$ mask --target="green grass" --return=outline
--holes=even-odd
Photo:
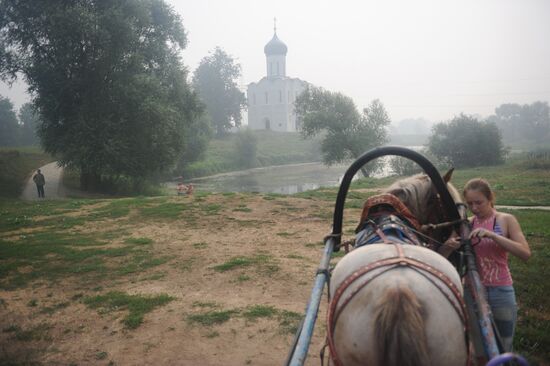
[[[188,316],[187,320],[192,324],[196,323],[204,326],[208,326],[225,323],[230,320],[232,316],[238,312],[235,310],[213,310],[204,313],[198,314],[193,314]]]
[[[44,153],[37,147],[27,147],[23,148],[0,148],[0,197],[5,197],[16,198],[21,194],[26,181],[33,171],[54,160],[50,155]]]
[[[225,272],[236,269],[245,267],[256,266],[260,272],[268,274],[273,274],[279,270],[278,266],[270,255],[259,254],[257,255],[248,257],[242,256],[238,257],[234,257],[227,261],[221,264],[217,265],[213,267],[214,270],[220,272]]]
[[[303,140],[298,133],[289,133],[269,131],[251,131],[257,137],[257,154],[254,166],[258,167],[296,163],[320,161],[321,157],[319,149],[320,144],[318,139],[308,140]],[[211,140],[203,160],[198,162],[194,162],[185,169],[185,176],[190,178],[215,174],[225,172],[244,169],[247,167],[239,165],[238,159],[235,158],[235,134],[230,134],[222,138]]]
[[[282,310],[270,305],[251,305],[244,308],[227,309],[223,310],[215,309],[204,311],[200,313],[187,315],[187,321],[191,324],[196,324],[208,327],[225,323],[233,318],[241,318],[249,322],[253,322],[259,319],[273,319],[278,322],[280,332],[286,335],[295,333],[303,315],[286,310]],[[202,308],[210,308],[210,306],[199,306]],[[217,303],[215,307],[219,306]]]
[[[550,257],[550,248],[548,244],[550,237],[550,212],[533,210],[515,210],[511,212],[516,216],[529,243],[532,251],[532,256],[526,263],[514,257],[510,257],[510,265],[519,306],[518,320],[514,342],[514,350],[524,356],[533,364],[539,363],[544,364],[550,360],[550,320],[548,312],[550,308],[550,281],[546,280],[550,277],[550,268],[548,264]]]
[[[277,309],[273,306],[261,305],[254,305],[250,306],[243,311],[242,314],[243,317],[248,320],[255,320],[259,318],[270,318],[274,317],[277,313]]]
[[[104,295],[100,295],[92,297],[86,297],[83,302],[89,307],[95,309],[99,309],[105,312],[110,312],[122,310],[127,310],[128,314],[122,321],[125,326],[130,329],[134,329],[142,324],[144,316],[158,307],[166,304],[175,299],[167,294],[162,294],[155,296],[131,295],[121,292],[113,291]]]
[[[140,237],[138,238],[129,238],[125,240],[125,243],[129,244],[140,245],[148,245],[153,243],[153,240],[149,238],[144,237]]]
[[[52,340],[49,334],[49,330],[53,327],[49,324],[45,323],[41,323],[39,324],[27,329],[23,329],[17,325],[11,325],[1,330],[5,333],[13,333],[13,338],[16,340],[25,342],[45,340]]]

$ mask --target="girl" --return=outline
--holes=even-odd
[[[495,209],[495,195],[487,181],[480,178],[470,180],[465,186],[463,193],[466,202],[470,210],[474,215],[472,222],[472,230],[470,236],[477,260],[477,265],[481,280],[487,291],[488,301],[500,336],[503,344],[504,351],[508,352],[512,350],[513,337],[517,316],[517,306],[513,284],[508,263],[508,252],[525,261],[531,256],[530,248],[516,218],[511,214],[499,212]],[[444,255],[459,247],[460,243],[458,237],[451,237],[445,244],[446,250],[440,251]]]

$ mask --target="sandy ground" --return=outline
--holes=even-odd
[[[36,278],[24,287],[0,292],[0,364],[63,365],[282,365],[287,355],[294,334],[283,328],[279,316],[249,319],[241,315],[253,306],[269,306],[281,312],[303,313],[311,290],[317,266],[322,255],[322,239],[330,230],[334,202],[290,197],[267,197],[259,195],[216,195],[205,197],[169,197],[169,202],[185,206],[197,205],[203,208],[218,204],[222,208],[215,214],[200,214],[192,221],[183,216],[175,220],[133,220],[133,214],[119,219],[88,222],[71,230],[99,235],[109,232],[124,233],[109,242],[108,247],[122,246],[127,237],[153,239],[152,255],[168,259],[166,263],[138,272],[110,278],[92,279],[83,274],[71,274],[56,280]],[[145,315],[144,322],[136,329],[128,329],[121,322],[128,312],[123,309],[98,310],[87,307],[82,300],[87,297],[104,294],[110,291],[147,295],[167,294],[173,297],[173,301]],[[320,365],[319,352],[325,341],[326,295],[322,302],[306,365]],[[58,189],[61,170],[53,163],[43,168],[46,179],[46,198],[62,198],[62,189]],[[234,312],[229,320],[221,324],[203,325],[190,322],[188,317],[213,310]],[[259,255],[267,257],[267,261],[220,272],[214,268],[237,257],[254,258]],[[349,238],[361,211],[349,208],[345,213],[344,232]],[[108,205],[106,201],[65,215],[73,217],[86,214],[102,205]],[[124,259],[114,257],[105,259],[108,268],[116,269]],[[37,199],[33,181],[23,194],[30,199]],[[24,240],[27,230],[9,234],[18,240]],[[23,272],[32,270],[30,266],[17,269]]]
[[[81,232],[99,233],[120,230],[132,237],[145,237],[153,239],[153,254],[170,259],[166,263],[138,273],[92,281],[84,275],[71,275],[54,281],[38,278],[23,288],[12,290],[0,290],[0,359],[19,364],[60,365],[279,365],[284,362],[294,335],[283,327],[279,316],[248,320],[242,314],[252,306],[270,306],[281,312],[303,313],[322,252],[322,239],[330,230],[330,214],[333,202],[281,197],[266,200],[262,195],[214,195],[204,198],[199,205],[222,205],[222,210],[215,215],[200,215],[191,225],[184,220],[132,222],[131,218],[87,223],[76,229]],[[174,301],[147,314],[142,325],[135,329],[128,329],[120,322],[128,314],[125,310],[101,311],[87,307],[81,300],[86,297],[104,294],[110,291],[121,291],[131,294],[155,295],[163,293],[174,297]],[[189,322],[189,316],[212,310],[238,312],[225,323],[207,326]],[[325,298],[322,304],[317,327],[311,346],[308,364],[319,365],[318,353],[324,341]],[[214,267],[236,257],[253,258],[258,255],[266,256],[268,261],[223,272],[217,271]],[[197,197],[171,197],[170,202],[186,205],[196,201]],[[351,230],[360,214],[357,209],[346,227]],[[30,333],[30,339],[20,339],[14,327]],[[116,268],[121,258],[107,258],[109,267]],[[122,238],[111,241],[110,246],[119,246],[124,243]]]

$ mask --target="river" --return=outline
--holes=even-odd
[[[327,167],[321,163],[306,163],[302,164],[295,164],[252,169],[234,172],[225,173],[207,177],[197,178],[190,181],[195,187],[198,190],[217,192],[252,192],[269,193],[292,194],[318,188],[322,186],[334,186],[338,185],[347,168],[347,165]]]
[[[184,183],[192,183],[197,190],[216,192],[250,192],[292,194],[324,187],[338,186],[344,174],[351,163],[328,167],[321,163],[307,163],[257,168],[192,179]],[[389,156],[380,158],[385,161],[384,167],[381,172],[374,176],[381,177],[391,174]],[[166,187],[170,190],[175,192],[176,182],[167,182]],[[418,150],[422,146],[410,146],[414,150]]]

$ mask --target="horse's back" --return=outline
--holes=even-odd
[[[393,339],[392,331],[402,337],[399,342],[410,340],[411,345],[425,343],[429,364],[466,365],[467,351],[463,322],[459,313],[453,305],[453,291],[432,273],[441,273],[462,297],[462,288],[459,275],[451,264],[443,257],[432,251],[421,247],[409,245],[399,246],[384,244],[373,244],[356,249],[342,258],[333,272],[330,286],[333,297],[341,286],[337,307],[338,318],[333,331],[334,344],[342,364],[347,365],[371,364],[377,365],[387,361],[379,347],[385,347],[381,338],[388,336],[388,343],[392,343]],[[379,263],[397,256],[400,249],[405,257],[432,269],[425,270],[396,263],[377,267]],[[414,322],[415,316],[420,323],[414,332],[423,334],[406,334],[414,331],[407,328],[408,322]],[[416,361],[409,359],[407,365],[426,364],[426,361]],[[364,272],[364,268],[370,265],[375,268],[361,275],[356,274]],[[391,331],[388,325],[392,323],[396,325]],[[347,300],[345,307],[340,313],[339,310]],[[356,281],[349,280],[356,277]],[[416,353],[423,353],[416,349]]]

